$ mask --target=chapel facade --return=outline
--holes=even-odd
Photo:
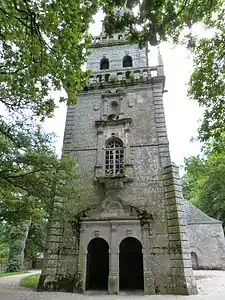
[[[87,63],[87,68],[92,69],[87,88],[79,94],[78,105],[68,107],[64,139],[63,151],[76,159],[78,163],[79,185],[83,202],[89,201],[91,206],[83,211],[78,222],[70,225],[60,219],[60,213],[52,224],[46,263],[39,284],[46,289],[73,292],[104,291],[114,295],[123,291],[138,291],[148,294],[195,294],[197,291],[192,269],[191,252],[188,238],[187,223],[178,167],[171,163],[163,105],[163,97],[165,82],[164,70],[160,52],[157,66],[148,66],[148,47],[140,49],[138,44],[128,44],[126,32],[109,38],[103,34],[93,38],[91,53]],[[55,207],[65,205],[64,200],[56,198]],[[76,211],[74,202],[70,202],[70,211]]]

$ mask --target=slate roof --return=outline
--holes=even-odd
[[[195,223],[193,224],[214,223],[222,223],[222,222],[216,219],[210,217],[202,211],[192,204],[187,200],[184,199],[184,207],[186,214],[187,219],[187,223],[190,224]]]

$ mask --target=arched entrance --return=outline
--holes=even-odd
[[[104,239],[100,238],[94,238],[94,239],[90,241],[87,248],[88,252],[87,254],[86,273],[86,290],[108,290],[108,286],[109,264],[109,256],[108,252],[109,248],[108,244]]]
[[[132,237],[128,237],[123,240],[120,244],[119,263],[120,288],[120,290],[143,290],[144,288],[143,262],[142,245],[137,239]]]
[[[195,252],[191,252],[192,269],[194,270],[198,270],[199,269],[198,262],[197,254]]]

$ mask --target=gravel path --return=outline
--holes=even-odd
[[[58,293],[36,292],[32,290],[26,289],[19,286],[19,282],[24,276],[31,275],[29,274],[23,274],[5,277],[0,277],[0,300],[97,300],[101,299],[122,300],[133,300],[137,299],[150,300],[225,300],[225,271],[195,271],[194,273],[196,277],[199,293],[198,295],[188,296],[162,295],[151,296],[135,295],[105,295],[82,295],[74,294]],[[31,274],[37,274],[40,271],[32,271]]]

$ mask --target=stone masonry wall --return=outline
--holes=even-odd
[[[202,224],[188,224],[188,233],[191,252],[193,252],[197,254],[198,265],[200,269],[220,269],[225,270],[225,251],[224,234],[223,229],[220,223],[204,223]]]
[[[138,45],[135,44],[133,45],[120,45],[112,47],[103,47],[93,48],[91,54],[88,59],[87,64],[87,69],[92,69],[92,72],[98,72],[100,69],[100,61],[103,57],[104,56],[109,59],[109,67],[110,71],[114,70],[118,70],[123,68],[122,61],[123,63],[123,58],[125,55],[129,55],[132,57],[133,63],[133,67],[135,68],[146,67],[147,65],[147,57],[146,53],[147,49],[145,48],[144,47],[141,51],[138,46]]]
[[[165,167],[163,177],[165,194],[166,202],[166,210],[167,214],[169,238],[169,247],[171,262],[172,270],[173,292],[180,294],[193,294],[197,293],[197,289],[194,280],[192,268],[189,244],[188,239],[186,217],[184,207],[182,191],[179,175],[179,170],[177,166],[172,164]]]

